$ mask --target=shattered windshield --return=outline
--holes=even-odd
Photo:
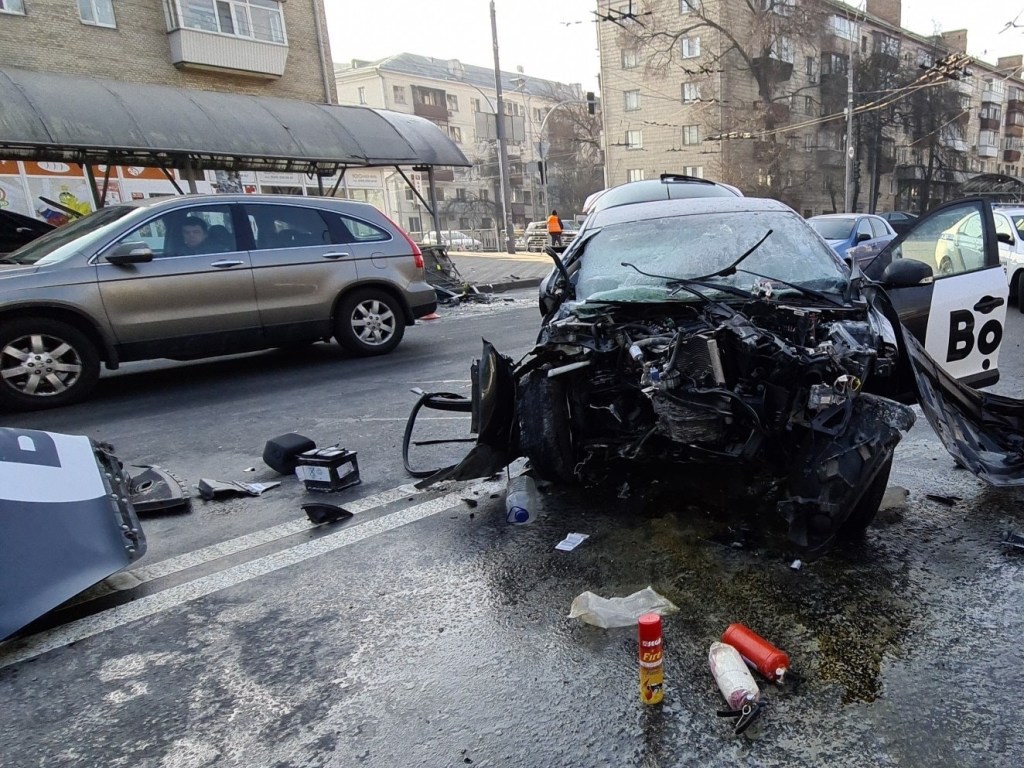
[[[700,277],[725,268],[758,242],[771,229],[771,234],[742,263],[736,273],[729,276],[709,278],[708,282],[748,290],[765,281],[743,270],[824,292],[840,293],[847,284],[847,272],[830,249],[818,239],[798,215],[782,211],[744,212],[684,215],[610,225],[595,233],[587,243],[576,279],[576,298],[594,301],[663,301],[675,291],[673,280]],[[693,300],[693,293],[677,292],[674,297],[680,300]],[[775,293],[798,293],[794,289],[775,285]],[[627,262],[658,277],[642,275],[622,262]],[[701,293],[722,296],[725,292],[702,287]]]
[[[822,237],[828,240],[844,240],[850,237],[855,221],[853,218],[828,218],[826,219],[813,219],[808,221],[811,227],[815,229]]]

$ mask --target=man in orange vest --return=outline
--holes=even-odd
[[[551,214],[547,219],[547,229],[551,242],[551,246],[561,246],[561,241],[563,228],[561,220],[558,215],[556,210],[552,210]]]

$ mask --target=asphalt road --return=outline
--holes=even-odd
[[[58,411],[0,418],[0,424],[85,434],[111,442],[124,462],[160,464],[194,484],[200,478],[274,480],[259,459],[265,439],[292,430],[358,451],[363,484],[328,498],[358,513],[345,525],[310,530],[298,507],[311,498],[293,477],[256,499],[196,503],[192,513],[145,520],[150,553],[106,594],[51,617],[52,627],[0,647],[0,766],[200,766],[509,765],[1019,766],[1023,762],[1018,697],[1023,675],[1024,559],[998,545],[1006,527],[1022,528],[1021,492],[991,490],[955,466],[922,419],[899,446],[892,482],[910,490],[907,507],[882,513],[864,541],[794,571],[791,554],[771,541],[754,539],[735,549],[727,523],[681,498],[654,506],[572,490],[546,489],[540,518],[526,527],[506,525],[499,484],[416,493],[401,466],[399,450],[412,387],[467,392],[469,364],[484,336],[515,357],[529,349],[539,321],[528,294],[517,304],[461,311],[412,329],[397,354],[378,360],[351,360],[331,345],[186,365],[136,365],[106,377],[95,400]],[[714,712],[724,705],[707,668],[707,647],[733,621],[745,622],[790,652],[801,683],[765,690],[771,706],[749,737],[736,738]],[[650,584],[681,608],[665,620],[666,696],[661,708],[644,708],[638,700],[636,643],[633,630],[599,630],[565,618],[573,597],[588,589],[607,596],[628,594]],[[1024,320],[1012,306],[1002,353],[1003,391],[1021,396]],[[458,435],[462,418],[440,413],[422,425],[433,434]],[[572,530],[592,536],[573,552],[554,552],[554,544]],[[951,506],[925,499],[925,493],[959,497]],[[420,464],[444,459],[423,449]]]

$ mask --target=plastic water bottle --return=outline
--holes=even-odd
[[[528,475],[520,475],[509,480],[506,492],[506,504],[507,522],[511,524],[525,524],[531,522],[537,514],[539,503],[539,492],[533,478]]]

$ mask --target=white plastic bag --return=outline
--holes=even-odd
[[[649,587],[625,597],[604,598],[589,591],[581,594],[573,600],[568,618],[577,618],[585,623],[603,628],[634,626],[641,615],[653,612],[662,616],[679,610],[672,602],[660,595]]]

